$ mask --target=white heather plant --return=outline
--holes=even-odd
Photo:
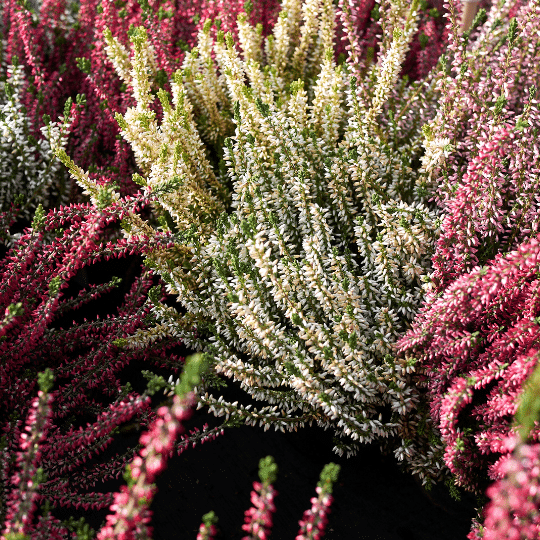
[[[187,314],[183,315],[155,301],[155,313],[162,322],[150,333],[134,335],[127,346],[138,347],[164,332],[183,338],[187,344],[213,355],[215,372],[235,379],[254,398],[264,404],[259,408],[227,402],[207,384],[200,387],[200,404],[231,421],[289,430],[314,422],[337,433],[335,452],[354,455],[359,444],[379,440],[427,482],[444,474],[438,466],[441,447],[434,441],[421,453],[409,438],[421,418],[415,407],[420,397],[411,382],[415,362],[394,359],[393,345],[409,326],[423,299],[422,279],[430,270],[430,260],[439,231],[439,216],[427,203],[426,178],[445,151],[419,165],[423,154],[422,125],[435,116],[438,96],[435,90],[439,72],[434,70],[425,81],[409,84],[398,76],[409,44],[417,29],[417,1],[381,1],[388,17],[377,63],[369,67],[361,80],[349,76],[347,66],[335,65],[333,50],[335,15],[332,0],[285,0],[273,33],[263,42],[260,31],[239,17],[239,45],[207,22],[199,36],[199,43],[171,80],[172,103],[164,89],[157,92],[163,114],[158,124],[152,82],[155,59],[143,28],[131,32],[132,53],[106,31],[109,56],[122,80],[132,88],[137,105],[118,118],[122,136],[131,144],[143,176],[134,177],[155,199],[162,229],[172,228],[173,249],[156,251],[148,262],[160,273]],[[59,155],[95,202],[99,202],[99,188],[61,151]],[[125,218],[126,233],[150,237],[160,234],[137,215]],[[220,148],[226,165],[215,171],[208,156]],[[226,185],[232,187],[232,201],[226,202]]]
[[[66,105],[65,115],[56,122],[49,121],[41,130],[41,134],[38,138],[32,137],[32,123],[21,100],[24,83],[24,71],[15,59],[14,65],[2,66],[3,77],[0,81],[0,212],[9,212],[12,208],[12,204],[16,203],[19,208],[19,215],[28,219],[40,203],[44,208],[68,202],[70,182],[63,169],[62,165],[55,157],[53,149],[65,147],[70,128],[71,100]],[[4,241],[10,238],[9,231],[5,229],[3,237]]]

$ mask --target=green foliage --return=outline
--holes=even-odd
[[[334,463],[330,463],[325,465],[321,473],[319,483],[318,481],[318,486],[322,488],[326,493],[332,493],[333,485],[337,480],[341,467]]]
[[[44,372],[40,372],[37,377],[40,390],[45,393],[49,392],[52,387],[54,383],[54,375],[51,369],[47,368]]]
[[[36,209],[34,215],[34,217],[32,221],[32,230],[33,228],[36,232],[37,231],[41,230],[44,225],[45,221],[45,212],[42,205],[40,204],[39,204]]]
[[[24,311],[23,305],[22,302],[18,302],[14,304],[10,304],[8,307],[8,313],[10,317],[18,317],[23,315]]]
[[[81,58],[76,58],[77,67],[84,73],[86,74],[90,74],[91,70],[91,63],[90,59],[83,57],[79,57]]]
[[[524,391],[520,399],[518,408],[515,415],[515,424],[518,428],[521,439],[525,441],[529,438],[531,431],[540,420],[540,363],[538,363],[524,386]]]
[[[85,520],[83,516],[78,519],[76,519],[72,516],[62,523],[67,527],[70,532],[75,533],[77,540],[92,540],[96,537],[96,533]]]
[[[218,518],[215,514],[214,511],[210,511],[202,516],[202,521],[208,528],[212,525],[216,525],[218,522]]]
[[[259,477],[262,483],[266,485],[272,484],[276,481],[278,470],[277,464],[275,462],[272,456],[268,456],[261,459],[259,463]]]
[[[156,393],[164,388],[171,387],[165,380],[162,376],[158,376],[151,372],[146,370],[142,370],[141,372],[144,377],[148,380],[147,389],[146,391],[149,396],[153,396]]]
[[[62,284],[62,280],[59,276],[55,276],[57,277],[52,278],[49,284],[49,293],[51,297],[51,298],[56,297],[58,293]]]
[[[185,360],[184,369],[179,383],[175,388],[176,395],[182,397],[193,390],[194,387],[199,384],[201,375],[208,369],[209,363],[209,357],[203,353],[199,353],[188,356]]]

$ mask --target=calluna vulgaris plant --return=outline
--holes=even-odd
[[[532,439],[537,439],[538,432],[537,427],[540,410],[540,364],[536,368],[525,384],[515,419],[517,430],[503,439],[501,447],[508,453],[498,461],[496,469],[498,480],[486,490],[489,500],[484,509],[484,520],[483,524],[477,520],[473,520],[473,528],[467,537],[471,540],[498,540],[504,538],[536,539],[540,533],[540,488],[538,484],[540,469],[540,444],[534,444]]]
[[[503,449],[503,440],[508,434],[523,384],[536,365],[539,335],[538,314],[538,280],[539,246],[536,240],[505,257],[499,255],[494,263],[463,276],[451,285],[439,299],[431,304],[430,311],[422,314],[421,321],[407,337],[410,348],[416,354],[423,352],[426,342],[431,346],[420,357],[422,364],[429,368],[429,376],[424,376],[430,397],[431,415],[440,431],[446,448],[444,457],[447,465],[456,476],[460,485],[472,490],[484,491],[488,471],[496,470],[498,466],[493,457],[508,451]]]
[[[272,35],[263,40],[243,15],[238,18],[238,44],[207,20],[199,34],[197,48],[186,55],[182,70],[177,70],[171,81],[172,97],[161,89],[157,93],[163,112],[161,123],[153,110],[152,75],[156,68],[156,54],[143,27],[131,32],[132,54],[107,30],[108,53],[124,83],[133,89],[136,105],[117,117],[124,138],[132,145],[141,174],[134,177],[149,193],[166,185],[175,191],[158,197],[162,229],[169,229],[175,248],[156,251],[148,258],[187,311],[185,318],[165,306],[155,308],[169,332],[214,356],[214,370],[237,379],[252,396],[270,404],[256,410],[223,401],[203,388],[200,404],[238,421],[291,430],[307,422],[333,428],[345,441],[336,441],[336,451],[354,453],[359,443],[398,437],[396,454],[424,478],[441,475],[436,465],[426,470],[426,456],[409,452],[408,430],[417,395],[409,381],[414,365],[393,360],[392,345],[415,313],[422,298],[421,277],[428,271],[439,224],[436,213],[427,206],[425,196],[415,189],[422,150],[422,124],[436,113],[436,73],[412,86],[399,77],[408,46],[417,29],[418,3],[389,2],[387,31],[380,45],[379,60],[361,80],[349,76],[347,65],[335,65],[333,50],[335,14],[332,2],[314,0],[304,3],[294,0],[284,3]],[[135,214],[124,218],[127,234],[153,237],[156,233]],[[89,193],[96,188],[89,177],[59,150],[58,154]],[[217,170],[207,156],[204,139],[223,145],[221,166]],[[193,116],[193,109],[204,110],[207,122],[201,136]],[[232,213],[226,213],[228,184],[232,189]],[[234,125],[235,137],[226,137]]]
[[[86,97],[85,108],[81,112],[67,145],[69,152],[79,164],[90,169],[93,178],[103,183],[115,184],[124,195],[136,192],[136,185],[131,181],[134,165],[132,153],[129,147],[118,135],[118,128],[114,119],[114,112],[125,112],[127,106],[132,104],[132,97],[107,61],[102,34],[105,27],[125,40],[130,29],[143,24],[156,51],[156,84],[163,85],[182,60],[186,49],[192,46],[202,18],[216,17],[222,8],[221,2],[172,2],[123,0],[84,0],[77,2],[62,0],[45,0],[38,3],[37,9],[28,2],[6,0],[0,8],[4,40],[4,61],[19,60],[26,75],[22,103],[28,110],[30,133],[39,139],[40,132],[46,124],[43,115],[55,118],[60,114],[67,99],[78,95]],[[267,27],[275,10],[273,2],[259,2],[250,7],[251,19]],[[223,10],[222,25],[227,31],[243,3],[228,2],[227,9]]]
[[[425,385],[433,422],[440,431],[445,448],[444,459],[459,485],[481,494],[490,480],[501,479],[489,492],[505,491],[511,479],[501,480],[502,475],[521,466],[520,449],[514,455],[512,465],[508,465],[509,454],[516,444],[509,430],[525,382],[537,363],[538,335],[538,244],[537,240],[539,219],[537,191],[539,166],[537,137],[539,125],[538,102],[535,98],[539,81],[538,59],[540,3],[532,1],[494,4],[474,46],[468,45],[468,36],[457,37],[454,4],[447,5],[453,29],[448,48],[457,52],[447,65],[455,75],[441,81],[445,101],[435,119],[426,129],[426,138],[435,146],[451,145],[449,154],[431,173],[431,189],[445,215],[433,260],[435,270],[428,279],[426,304],[399,346],[403,357],[418,360],[419,372],[418,386]],[[493,533],[495,511],[506,512],[493,501],[487,510],[486,530],[491,530],[489,538],[507,538],[504,527]],[[519,497],[508,499],[509,507],[519,513]],[[524,526],[521,537],[533,538]],[[518,446],[528,455],[536,450]]]

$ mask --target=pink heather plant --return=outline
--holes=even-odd
[[[458,485],[481,493],[486,486],[501,452],[501,440],[507,436],[521,386],[536,363],[529,350],[538,348],[536,287],[537,243],[527,241],[538,235],[540,215],[536,193],[540,161],[537,140],[539,121],[536,86],[540,81],[538,66],[538,30],[540,23],[540,3],[535,0],[492,5],[487,16],[480,11],[476,23],[486,22],[473,31],[477,39],[470,45],[470,31],[460,36],[458,30],[458,3],[446,2],[449,24],[449,59],[443,60],[442,67],[453,75],[442,77],[439,82],[442,99],[438,115],[424,128],[426,153],[422,159],[424,176],[417,186],[418,191],[430,190],[443,211],[442,230],[433,259],[434,271],[425,287],[426,301],[412,328],[399,344],[399,352],[412,361],[417,360],[421,375],[417,383],[426,387],[432,416],[417,428],[420,434],[433,421],[442,438],[445,463],[455,475]]]
[[[490,499],[484,510],[484,520],[483,525],[477,521],[473,522],[473,528],[468,536],[468,540],[537,540],[540,536],[540,444],[527,444],[522,442],[519,437],[512,435],[503,440],[503,447],[510,453],[505,460],[501,460],[497,469],[500,479],[487,489],[487,494]]]
[[[163,471],[168,457],[172,456],[176,435],[182,432],[181,422],[187,420],[191,415],[192,408],[195,403],[195,395],[191,392],[182,398],[175,394],[172,407],[161,407],[157,412],[157,417],[148,431],[141,436],[140,443],[143,447],[139,454],[133,460],[127,470],[128,486],[123,486],[121,492],[114,495],[114,502],[110,508],[113,513],[107,516],[106,523],[98,533],[97,540],[132,540],[151,537],[152,529],[149,525],[151,517],[150,504],[157,488],[153,482],[159,473]]]
[[[390,2],[375,2],[375,0],[339,0],[339,6],[338,19],[341,23],[336,32],[342,42],[336,46],[336,54],[346,53],[348,63],[351,69],[351,73],[359,77],[374,63],[381,51],[379,43],[384,31],[388,31],[388,24],[393,20],[389,17],[391,10]],[[413,80],[423,79],[436,64],[447,42],[448,32],[444,24],[442,1],[438,0],[421,0],[420,5],[420,15],[418,23],[418,30],[412,42],[403,66],[402,74]]]
[[[213,511],[211,511],[203,516],[201,525],[200,525],[196,540],[213,540],[218,531],[215,525],[218,520]]]
[[[488,488],[487,493],[490,500],[484,509],[484,524],[475,519],[468,540],[501,540],[505,539],[534,540],[540,536],[540,445],[527,440],[531,434],[537,439],[538,420],[540,415],[540,364],[537,365],[533,373],[524,385],[525,389],[521,397],[515,420],[518,433],[513,433],[503,440],[503,446],[509,453],[498,462],[496,473],[498,480]]]
[[[316,489],[317,497],[313,497],[311,500],[312,505],[311,509],[306,511],[302,519],[299,523],[301,528],[295,540],[317,540],[322,538],[326,526],[328,522],[328,516],[332,502],[332,487],[338,476],[340,467],[333,463],[326,465],[321,473],[320,480]]]
[[[275,481],[277,476],[277,466],[269,455],[260,461],[259,468],[259,474],[261,482],[254,482],[251,494],[251,502],[253,506],[245,512],[245,522],[241,529],[249,534],[243,537],[243,540],[266,540],[269,536],[272,525],[272,516],[275,511],[274,499],[276,495],[276,492],[272,485]]]
[[[508,452],[503,443],[509,432],[523,384],[534,368],[537,360],[535,353],[540,344],[540,314],[538,269],[540,261],[540,243],[535,239],[506,256],[498,255],[492,263],[460,277],[415,320],[412,328],[399,344],[406,357],[416,356],[422,369],[419,384],[427,389],[433,421],[440,432],[445,448],[444,461],[455,476],[459,485],[479,493],[485,489],[488,477],[495,480],[499,456]]]

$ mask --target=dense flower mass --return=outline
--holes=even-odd
[[[252,411],[205,392],[200,401],[219,415],[231,415],[238,420],[286,429],[312,422],[335,427],[337,434],[362,442],[404,435],[406,417],[415,404],[415,391],[408,382],[414,366],[394,362],[391,346],[420,305],[422,275],[426,275],[439,224],[438,215],[413,190],[418,174],[410,165],[421,156],[421,125],[397,122],[403,104],[423,82],[411,87],[398,81],[402,63],[417,26],[417,6],[394,5],[394,17],[405,30],[395,31],[369,76],[360,80],[350,76],[347,65],[336,65],[332,50],[336,14],[330,1],[299,2],[291,0],[283,5],[272,35],[263,44],[244,16],[238,19],[238,47],[230,33],[225,35],[208,20],[199,34],[197,49],[189,53],[171,81],[172,103],[165,92],[156,93],[164,111],[161,125],[149,107],[154,99],[149,78],[156,55],[143,28],[131,33],[132,54],[108,32],[108,53],[121,78],[132,86],[137,105],[118,118],[123,137],[130,142],[143,175],[140,181],[149,195],[176,181],[182,188],[157,198],[174,231],[178,231],[174,249],[150,258],[189,314],[189,321],[214,336],[193,339],[174,310],[162,307],[160,314],[173,334],[213,354],[216,371],[237,379],[252,396],[271,405]],[[423,99],[408,105],[424,118],[435,112],[435,77],[430,78]],[[222,164],[217,175],[204,151],[204,140],[222,142]],[[153,233],[134,215],[128,221],[128,235]],[[194,121],[193,108],[203,109],[208,122],[200,136]],[[227,200],[219,186],[232,185],[232,213],[223,212]],[[356,443],[344,440],[335,450],[355,453]],[[397,454],[402,458],[407,452],[404,439]],[[81,186],[87,182],[82,172],[75,172]],[[376,127],[388,123],[392,136]],[[393,106],[386,111],[391,94],[397,92]],[[417,473],[426,475],[418,457]],[[368,102],[359,96],[374,94]],[[234,125],[234,137],[226,137]]]
[[[530,539],[539,537],[540,299],[539,108],[540,0],[376,0],[6,0],[0,3],[0,523],[2,540],[87,538],[89,530],[58,519],[48,505],[112,511],[98,533],[99,540],[152,538],[150,502],[156,491],[154,482],[173,453],[216,437],[224,427],[245,424],[290,431],[311,422],[335,431],[335,452],[353,457],[362,443],[377,442],[427,485],[440,480],[490,498],[468,536],[472,540]],[[271,534],[276,466],[270,457],[262,460],[243,528],[247,539],[267,539]],[[338,466],[325,467],[311,507],[300,520],[297,540],[323,537]],[[146,430],[137,445],[103,463],[96,459],[125,429]],[[184,433],[182,425],[196,405],[226,419],[220,426]],[[226,400],[220,393],[224,378],[234,379],[254,401],[250,405]],[[217,519],[212,511],[203,517],[197,538],[210,540],[218,534]],[[128,482],[114,495],[97,491],[97,482],[121,476]],[[132,388],[143,361],[170,379],[143,370],[147,390]],[[84,319],[79,310],[106,304],[107,309]],[[200,352],[185,365],[180,345]]]

